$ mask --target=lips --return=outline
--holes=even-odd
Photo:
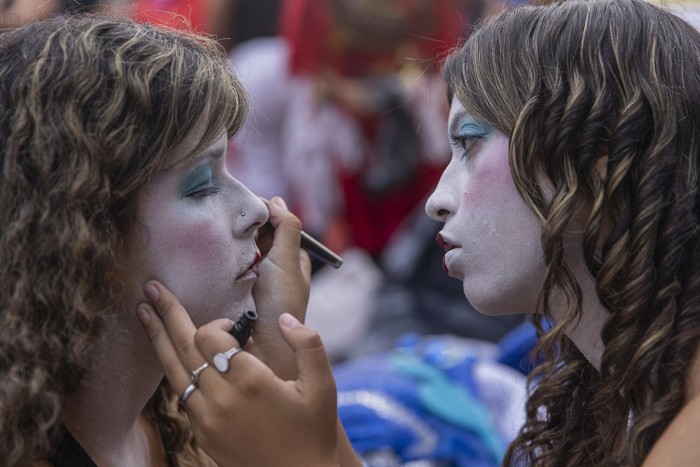
[[[254,274],[256,278],[260,275],[258,266],[262,258],[259,252],[256,252],[254,259],[249,267],[244,272],[239,275],[237,279],[242,278],[249,274]]]
[[[457,247],[452,245],[445,241],[440,232],[436,236],[436,241],[438,244],[446,253]],[[444,255],[442,261],[442,268],[444,273],[449,275],[449,272]]]
[[[457,247],[455,246],[450,244],[444,240],[443,236],[439,233],[438,233],[436,237],[436,240],[439,246],[446,252],[447,252]]]

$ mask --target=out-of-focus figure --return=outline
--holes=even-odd
[[[437,74],[439,57],[454,45],[468,24],[468,15],[460,15],[465,3],[452,0],[363,2],[342,0],[286,0],[282,12],[282,33],[289,46],[289,70],[298,85],[289,104],[289,120],[285,135],[285,159],[292,196],[306,225],[338,250],[355,245],[376,258],[409,212],[434,185],[448,153],[443,135],[446,118],[444,91]]]
[[[465,2],[452,0],[363,2],[339,0],[284,0],[281,4],[279,37],[249,40],[235,47],[231,55],[233,63],[251,93],[253,110],[247,126],[233,143],[229,163],[250,187],[263,195],[284,194],[301,217],[306,229],[321,237],[337,251],[353,246],[362,248],[376,259],[407,214],[433,186],[448,154],[444,136],[446,109],[444,90],[437,76],[439,57],[455,43],[470,22]]]

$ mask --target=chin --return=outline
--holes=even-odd
[[[236,320],[240,318],[241,314],[248,310],[257,311],[255,303],[251,297],[250,299],[245,301],[241,305],[230,313],[234,316],[230,316],[231,319]]]
[[[242,299],[238,297],[234,299],[219,300],[210,302],[204,306],[192,308],[199,311],[190,313],[191,319],[197,328],[213,320],[225,318],[235,321],[239,318],[241,314],[248,310],[257,311],[251,294],[250,296]]]
[[[499,316],[525,313],[526,312],[521,310],[522,306],[514,305],[513,301],[509,300],[504,300],[505,297],[499,295],[489,294],[488,296],[484,296],[465,289],[464,292],[466,298],[473,308],[483,315],[490,316]]]
[[[228,306],[221,309],[226,311],[226,316],[223,317],[229,318],[235,320],[239,318],[241,314],[248,310],[257,311],[255,303],[253,299],[252,293],[248,293],[244,298],[239,297],[232,299],[228,301]]]

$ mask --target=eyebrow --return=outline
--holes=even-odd
[[[206,150],[196,157],[195,160],[198,163],[204,160],[215,159],[219,159],[223,157],[225,150],[219,147],[220,148],[210,148]]]

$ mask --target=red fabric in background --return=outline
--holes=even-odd
[[[292,74],[315,73],[321,69],[322,65],[329,62],[330,58],[327,53],[326,43],[332,31],[333,21],[330,13],[325,5],[325,0],[285,0],[282,5],[281,18],[281,34],[290,45],[291,54],[290,61],[290,70]]]
[[[291,46],[290,70],[294,74],[315,73],[327,65],[339,72],[348,76],[362,74],[362,65],[385,59],[393,60],[396,48],[392,47],[385,50],[377,49],[345,50],[340,54],[334,54],[329,45],[329,41],[336,25],[327,0],[283,0],[281,15],[281,34]],[[469,25],[461,12],[464,8],[464,1],[456,0],[432,0],[432,27],[428,30],[411,36],[409,42],[419,51],[417,59],[427,59],[433,61],[439,61],[456,45]]]
[[[157,25],[186,30],[190,30],[201,32],[208,32],[209,28],[208,20],[210,4],[208,0],[137,0],[135,6],[135,13],[134,18],[138,21]]]
[[[375,256],[380,254],[392,236],[407,217],[417,206],[425,201],[425,196],[434,189],[444,168],[424,165],[418,168],[416,175],[412,181],[400,190],[380,198],[373,198],[362,190],[361,185],[360,175],[356,173],[347,173],[341,176],[340,181],[345,198],[345,220],[351,228],[350,234],[353,245],[364,249],[369,253]]]

